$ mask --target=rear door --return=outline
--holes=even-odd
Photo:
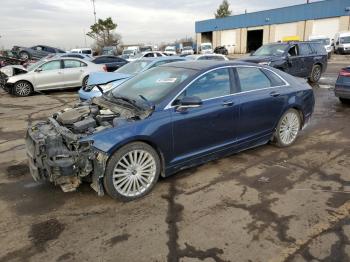
[[[82,81],[83,75],[87,66],[87,64],[79,60],[71,59],[64,59],[63,62],[63,67],[65,82],[64,86],[67,87],[77,87],[82,85]]]
[[[313,51],[308,43],[298,43],[299,56],[301,61],[301,70],[299,76],[303,77],[307,77],[310,76],[314,62],[314,58],[316,54]]]
[[[240,119],[237,134],[237,138],[240,143],[246,143],[253,142],[258,139],[266,137],[270,137],[283,111],[287,96],[288,91],[286,87],[286,84],[281,78],[271,71],[257,67],[242,67],[236,67],[236,76],[238,79],[240,90],[237,96],[239,97],[240,105]]]
[[[36,90],[47,89],[61,88],[64,87],[64,75],[62,67],[62,63],[61,60],[54,60],[48,62],[44,64],[37,70],[33,71],[34,76],[35,88]]]
[[[174,156],[172,164],[178,164],[183,162],[188,158],[205,156],[225,147],[230,147],[235,142],[236,134],[235,128],[238,122],[239,115],[237,97],[232,96],[232,76],[230,68],[223,68],[210,71],[200,77],[191,84],[181,93],[176,101],[186,96],[191,97],[195,96],[201,98],[203,103],[200,107],[194,108],[189,108],[183,111],[178,111],[175,106],[172,108]]]

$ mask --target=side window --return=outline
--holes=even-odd
[[[48,47],[44,47],[43,50],[50,53],[56,53],[55,49]]]
[[[153,53],[148,53],[143,56],[145,57],[154,57]]]
[[[40,46],[36,46],[33,48],[37,51],[41,51],[44,49]]]
[[[268,70],[264,69],[262,70],[266,76],[270,79],[271,85],[272,87],[279,86],[283,86],[287,84],[278,76],[274,73]]]
[[[288,56],[297,56],[298,54],[296,46],[295,45],[291,47],[290,48],[288,52]]]
[[[60,60],[55,60],[57,61],[52,61],[44,64],[44,65],[41,66],[42,71],[57,70],[61,68],[61,64]]]
[[[70,68],[76,68],[84,66],[84,63],[81,62],[77,60],[66,60],[62,61],[64,62],[64,67],[65,69]]]
[[[203,100],[228,95],[230,94],[230,82],[229,69],[225,68],[223,69],[218,69],[214,71],[207,73],[198,79],[187,88],[184,93],[180,95],[187,96],[189,97],[194,96],[198,97]]]
[[[162,54],[160,53],[156,53],[157,57],[162,57]]]
[[[305,43],[300,43],[298,44],[299,50],[299,54],[303,56],[312,54],[312,49],[311,49],[309,44]]]
[[[271,87],[271,83],[269,79],[259,68],[253,67],[237,67],[237,72],[241,88],[241,92],[256,90],[264,88]]]

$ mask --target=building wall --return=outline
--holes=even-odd
[[[325,35],[333,38],[335,34],[340,31],[350,31],[350,16],[343,16],[339,17],[320,19],[281,24],[276,24],[254,27],[230,29],[230,30],[213,31],[212,40],[214,48],[217,46],[224,45],[228,49],[229,53],[246,53],[247,35],[247,31],[254,30],[263,29],[263,44],[280,41],[287,36],[299,36],[300,40],[308,40],[311,35]],[[206,42],[210,41],[197,32],[197,45],[199,46],[201,42]]]

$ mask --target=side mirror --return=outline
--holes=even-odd
[[[177,111],[181,111],[188,108],[196,108],[201,106],[202,105],[202,101],[199,97],[193,96],[189,97],[183,97],[179,102],[176,108]]]
[[[42,70],[42,68],[39,68],[35,69],[35,72],[41,72]]]

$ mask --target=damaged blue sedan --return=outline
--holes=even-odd
[[[40,122],[28,128],[26,140],[31,174],[35,180],[48,180],[60,186],[65,191],[73,191],[84,181],[88,182],[99,195],[106,193],[113,198],[127,201],[136,199],[148,194],[154,187],[160,175],[165,177],[187,168],[234,153],[271,142],[280,147],[290,146],[295,142],[300,131],[309,121],[313,112],[315,100],[312,88],[306,83],[278,70],[266,66],[241,62],[216,61],[177,62],[160,66],[142,73],[123,83],[119,87],[89,101],[78,104],[72,108],[65,109],[54,114],[45,122]]]

